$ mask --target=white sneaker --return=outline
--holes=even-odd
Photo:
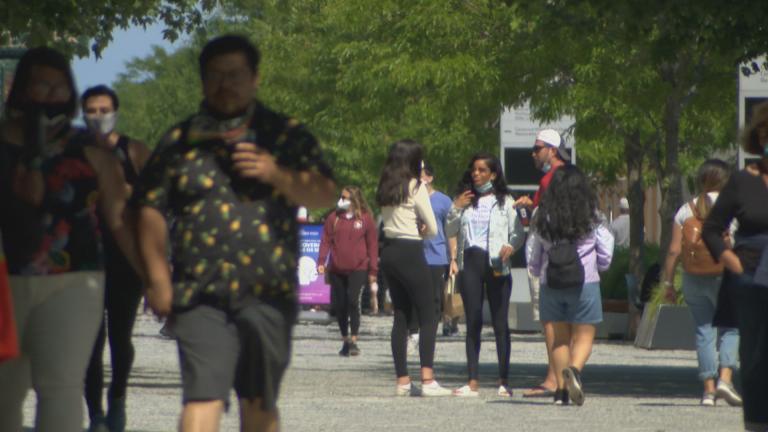
[[[396,396],[402,397],[405,396],[410,396],[414,391],[415,387],[410,383],[406,384],[408,385],[397,385],[396,388]]]
[[[427,384],[423,384],[421,392],[422,396],[429,397],[452,396],[452,391],[439,385],[439,384],[435,379],[431,383]]]
[[[502,397],[509,397],[509,398],[513,397],[513,393],[512,389],[504,385],[500,385],[497,391],[497,396]]]
[[[715,396],[719,399],[723,399],[731,406],[742,406],[743,402],[741,397],[736,391],[732,384],[728,383],[718,380]]]
[[[465,385],[452,391],[453,396],[462,397],[478,397],[480,393],[476,390],[472,390],[470,386],[469,385]]]
[[[712,393],[704,392],[700,403],[702,407],[703,406],[714,407],[715,405],[715,393]]]

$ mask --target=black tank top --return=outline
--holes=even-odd
[[[138,276],[118,246],[111,232],[106,228],[103,235],[104,239],[105,264],[108,279],[113,280],[118,280],[122,283],[133,285],[138,287],[140,283]],[[118,140],[113,152],[119,160],[123,169],[125,180],[135,190],[138,181],[139,175],[130,156],[129,148],[130,138],[121,135]]]
[[[120,161],[123,169],[125,178],[128,184],[135,188],[138,179],[138,173],[132,160],[131,159],[129,149],[130,138],[126,136],[120,136],[114,150],[116,155]]]

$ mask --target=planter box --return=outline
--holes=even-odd
[[[525,303],[511,302],[509,310],[509,322],[510,330],[513,330],[523,332],[542,332],[542,327],[539,321],[533,321],[533,305],[529,302]],[[488,321],[485,322],[490,322],[490,315],[488,312]]]
[[[695,350],[695,327],[687,306],[669,305],[658,305],[656,311],[646,306],[635,340],[635,346],[639,348],[652,349],[687,350]]]
[[[621,312],[611,312],[604,309],[603,316],[603,321],[596,326],[596,338],[600,339],[621,340],[625,339],[628,327],[629,314]]]

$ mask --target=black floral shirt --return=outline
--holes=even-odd
[[[89,141],[90,135],[83,131],[74,130],[64,138],[63,151],[45,154],[42,158],[40,168],[45,184],[45,195],[39,207],[29,204],[12,192],[13,175],[22,158],[22,149],[9,143],[0,143],[0,201],[4,204],[0,213],[0,229],[3,233],[4,247],[8,259],[9,273],[16,275],[47,275],[81,271],[99,271],[103,269],[102,240],[98,209],[99,191],[96,173],[85,156],[84,147]]]
[[[170,130],[155,150],[142,173],[135,199],[136,205],[157,208],[169,221],[174,284],[173,305],[175,310],[186,309],[202,303],[222,308],[235,307],[252,296],[262,300],[296,300],[298,239],[297,209],[271,186],[252,179],[243,179],[232,170],[232,142],[252,141],[273,155],[280,166],[300,171],[316,171],[329,178],[332,174],[314,137],[296,120],[271,111],[259,103],[254,104],[239,128],[213,119],[204,110]]]

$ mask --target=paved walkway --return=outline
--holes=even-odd
[[[481,395],[478,399],[442,398],[398,398],[394,396],[394,373],[389,345],[390,317],[363,317],[360,347],[363,355],[356,358],[340,358],[337,353],[340,347],[336,325],[332,323],[303,323],[296,327],[292,364],[284,382],[280,403],[283,431],[351,431],[366,432],[503,430],[518,431],[741,431],[741,410],[722,404],[709,410],[698,406],[701,389],[697,381],[695,352],[689,351],[649,351],[637,349],[626,343],[599,342],[583,375],[587,398],[584,407],[556,407],[547,399],[522,399],[522,389],[537,384],[545,370],[543,339],[537,335],[513,335],[510,381],[516,393],[511,400],[495,396],[496,355],[490,327],[484,334],[481,355]],[[175,343],[158,335],[159,324],[147,315],[140,316],[135,330],[136,360],[129,388],[128,413],[130,431],[175,431],[180,405],[180,389]],[[463,337],[438,338],[435,366],[438,380],[445,385],[456,388],[465,382],[465,359]],[[223,418],[222,431],[238,430],[237,410],[233,410]],[[35,398],[31,393],[25,404],[25,425],[32,426]],[[411,370],[416,373],[419,365],[412,363]]]

